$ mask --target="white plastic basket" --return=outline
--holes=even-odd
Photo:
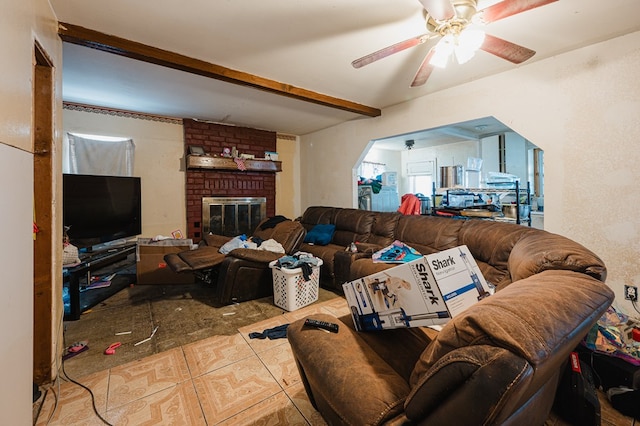
[[[322,259],[317,259],[318,264],[312,267],[312,273],[308,281],[305,281],[301,268],[288,269],[277,266],[277,260],[270,263],[269,265],[272,270],[273,279],[274,301],[275,305],[288,311],[293,311],[308,305],[318,300],[319,288],[320,267],[322,264]]]

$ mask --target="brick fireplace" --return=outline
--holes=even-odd
[[[188,237],[198,242],[202,237],[203,229],[202,216],[202,203],[204,197],[266,197],[266,213],[267,217],[275,215],[275,181],[276,177],[274,172],[267,172],[232,170],[196,169],[187,168],[186,173],[186,199],[187,231]],[[236,147],[239,153],[252,154],[257,158],[263,158],[265,151],[276,151],[276,133],[262,130],[185,119],[183,122],[185,146],[185,153],[189,152],[189,146],[202,146],[205,152],[212,155],[218,155],[226,148]]]

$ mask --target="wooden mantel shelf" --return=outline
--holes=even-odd
[[[241,172],[233,158],[205,156],[187,155],[187,169],[196,169],[231,170]],[[247,171],[270,172],[282,172],[281,161],[276,161],[260,159],[245,159],[244,164]]]

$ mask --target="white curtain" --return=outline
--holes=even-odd
[[[373,179],[380,175],[386,171],[386,164],[364,161],[360,164],[359,173],[360,176],[369,179]]]
[[[106,141],[87,138],[68,133],[69,151],[69,173],[78,174],[107,175],[118,176],[133,176],[135,143],[130,139],[119,141]]]

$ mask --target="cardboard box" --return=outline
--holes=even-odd
[[[155,241],[149,238],[139,238],[137,242],[136,260],[137,278],[137,284],[190,284],[194,283],[194,275],[191,273],[176,273],[171,270],[164,260],[164,254],[173,253],[191,249],[192,239],[170,239]]]
[[[357,329],[361,331],[437,325],[445,323],[468,307],[490,294],[489,288],[474,259],[466,246],[461,246],[424,257],[342,285]]]

